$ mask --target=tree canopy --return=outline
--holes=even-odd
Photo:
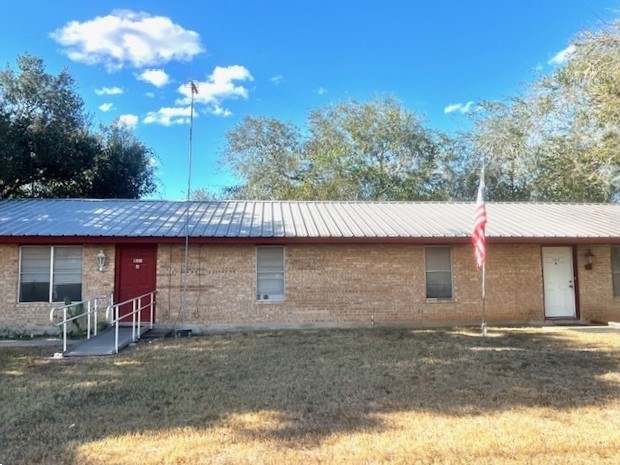
[[[368,200],[382,200],[429,199],[439,196],[449,197],[457,187],[451,178],[453,173],[445,166],[446,160],[454,161],[454,145],[449,143],[445,135],[425,128],[418,117],[404,108],[400,102],[388,98],[364,102],[350,101],[313,110],[309,115],[306,128],[302,129],[291,123],[263,117],[247,117],[227,134],[227,143],[223,153],[224,161],[244,183],[227,192],[237,197],[261,199]]]
[[[421,119],[394,99],[378,99],[368,102],[349,101],[311,110],[304,127],[266,117],[247,117],[227,134],[227,143],[222,153],[222,160],[242,182],[222,193],[234,197],[263,199],[374,200],[472,200],[475,196],[480,166],[485,159],[487,178],[487,199],[501,201],[584,201],[607,202],[620,200],[620,21],[596,32],[580,34],[572,43],[568,59],[553,70],[525,87],[522,93],[503,100],[480,102],[472,113],[472,129],[451,136],[425,127]]]
[[[29,197],[99,197],[136,198],[155,191],[154,173],[151,161],[151,150],[138,141],[128,128],[116,123],[108,127],[102,125],[99,132],[92,131],[90,120],[84,109],[83,101],[77,92],[74,78],[65,69],[55,76],[47,73],[42,59],[25,54],[17,59],[17,72],[7,66],[5,70],[0,70],[0,162],[0,198]]]
[[[581,34],[573,43],[567,61],[553,72],[528,86],[522,95],[503,102],[484,102],[474,116],[474,128],[467,134],[471,150],[485,157],[488,163],[488,185],[490,199],[503,200],[588,201],[607,202],[620,200],[620,22],[598,32]]]

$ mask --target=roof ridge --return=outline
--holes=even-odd
[[[414,204],[418,205],[437,204],[451,205],[470,204],[475,203],[475,200],[357,200],[285,200],[243,199],[225,199],[223,200],[190,200],[190,203],[275,203],[332,204]],[[188,201],[184,199],[134,199],[112,198],[14,198],[10,199],[0,199],[0,202],[112,202],[135,203],[184,203]],[[551,201],[499,201],[487,200],[486,204],[507,205],[584,205],[620,206],[619,202],[589,202]]]

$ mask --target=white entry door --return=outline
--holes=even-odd
[[[572,247],[543,247],[542,251],[543,263],[544,294],[545,316],[553,318],[572,318],[576,317],[573,265]]]

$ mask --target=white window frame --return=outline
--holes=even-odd
[[[453,250],[452,246],[448,245],[435,245],[431,246],[424,246],[424,279],[425,297],[427,301],[449,301],[454,300],[454,277],[453,254]],[[428,297],[427,278],[427,274],[435,272],[441,272],[445,273],[448,270],[435,270],[429,271],[427,268],[427,249],[432,249],[441,248],[448,249],[449,253],[450,265],[450,297]]]
[[[617,256],[620,257],[620,246],[612,246],[610,252],[611,267],[612,285],[612,294],[615,299],[620,299],[620,294],[616,294],[615,291],[616,287],[620,287],[620,268],[614,272],[613,254],[615,249]]]
[[[84,248],[80,245],[61,245],[57,246],[53,245],[21,245],[19,251],[18,278],[18,286],[17,293],[18,303],[31,304],[42,303],[53,303],[54,273],[54,261],[55,257],[54,254],[56,248],[65,248],[70,247],[75,248],[79,247],[81,251],[81,255],[80,259],[81,263],[81,279],[80,283],[83,288],[83,260]],[[50,253],[49,283],[48,296],[48,301],[23,301],[21,300],[22,258],[23,248],[44,248],[49,249]]]
[[[255,264],[255,297],[257,302],[283,302],[286,298],[286,250],[284,246],[276,245],[271,245],[267,246],[257,246],[255,256],[256,257]],[[282,250],[282,276],[283,295],[274,298],[264,299],[262,297],[259,293],[258,285],[259,279],[259,273],[275,273],[273,272],[259,272],[258,265],[258,257],[259,249],[265,249],[268,248],[278,248]]]

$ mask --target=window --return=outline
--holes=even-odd
[[[426,297],[430,299],[452,299],[452,281],[451,258],[451,248],[447,246],[433,246],[425,248],[425,263],[426,285]]]
[[[257,300],[284,300],[284,247],[257,247]]]
[[[66,300],[77,301],[81,300],[82,286],[82,247],[56,246],[25,246],[21,248],[20,263],[19,302],[61,302]]]
[[[613,294],[614,297],[620,297],[620,247],[611,247],[611,262],[612,272]]]

